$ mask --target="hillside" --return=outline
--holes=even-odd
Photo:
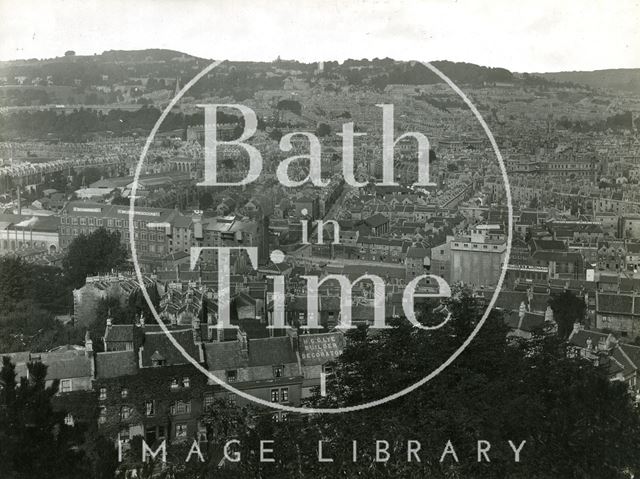
[[[534,75],[553,81],[570,82],[585,85],[594,88],[601,88],[628,91],[636,93],[640,93],[640,69],[609,69],[608,70],[560,72],[538,73]]]
[[[140,104],[157,105],[166,104],[177,84],[182,85],[204,68],[211,60],[192,56],[174,50],[149,49],[133,51],[111,50],[98,55],[76,55],[71,50],[61,57],[40,60],[34,59],[0,62],[0,107],[39,107],[53,105],[125,105]],[[382,92],[389,85],[420,85],[441,83],[441,79],[421,63],[396,61],[390,58],[350,59],[343,62],[325,61],[320,69],[318,62],[308,63],[280,59],[270,62],[225,62],[214,73],[200,80],[190,91],[190,96],[196,99],[213,97],[230,97],[240,101],[253,97],[256,91],[285,90],[297,82],[311,88],[334,89],[353,87]],[[526,74],[516,75],[504,68],[489,67],[468,63],[442,60],[432,62],[458,85],[477,87],[505,84],[545,88],[556,82],[546,77]],[[576,83],[564,83],[570,87]]]

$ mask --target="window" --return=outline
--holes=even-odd
[[[127,398],[128,396],[128,389],[126,388],[122,388],[121,391],[121,397],[123,398]]]
[[[68,413],[65,417],[64,421],[66,425],[70,426],[74,426],[74,419],[72,414],[70,413]]]
[[[60,381],[60,387],[59,389],[61,393],[65,393],[73,391],[72,390],[72,380],[70,379],[64,379]]]
[[[237,371],[235,370],[230,370],[226,371],[226,376],[227,382],[235,382],[237,379]]]
[[[182,381],[182,386],[185,388],[189,388],[190,386],[190,381],[189,377],[184,377]]]
[[[131,414],[131,409],[127,406],[122,406],[120,410],[120,419],[122,420],[128,420]]]
[[[148,416],[154,416],[156,410],[154,401],[146,401],[145,404],[145,415]]]
[[[279,389],[271,389],[271,402],[279,402]]]
[[[176,438],[183,438],[187,437],[187,425],[185,424],[176,424],[176,435],[175,433]]]
[[[183,401],[176,401],[171,407],[171,415],[190,414],[191,412],[191,405],[190,401],[185,402]]]
[[[171,389],[175,389],[179,388],[179,385],[177,379],[173,378],[175,379],[172,379],[171,386],[170,384]]]
[[[101,408],[100,406],[99,413],[98,422],[99,424],[103,424],[106,423],[107,415],[107,411],[106,407],[102,406]]]
[[[203,398],[203,405],[204,409],[208,408],[214,404],[214,394],[212,393],[206,393]]]
[[[275,378],[279,378],[283,376],[284,374],[284,366],[282,365],[278,365],[280,366],[274,366],[273,369],[273,375]]]
[[[206,426],[205,426],[199,422],[197,426],[198,428],[198,441],[202,443],[206,443],[207,441],[207,433]]]
[[[106,387],[101,387],[99,390],[99,399],[102,400],[106,400],[107,396],[107,391]]]
[[[287,420],[287,412],[275,412],[277,413],[273,413],[272,418],[274,421],[275,422],[283,422]]]
[[[287,402],[289,398],[288,397],[288,388],[281,388],[280,391],[280,398],[281,402]]]

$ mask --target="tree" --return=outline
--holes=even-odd
[[[99,228],[88,235],[80,235],[72,241],[63,260],[63,269],[67,280],[73,288],[77,288],[83,285],[87,276],[108,272],[123,265],[127,256],[127,251],[121,243],[119,232],[110,232],[103,228]]]
[[[199,208],[200,210],[205,211],[210,209],[215,205],[213,204],[214,200],[213,197],[210,192],[201,192],[199,196]]]
[[[286,100],[280,100],[277,104],[276,108],[279,110],[285,110],[293,112],[297,115],[301,115],[302,106],[299,101],[294,100],[290,100],[284,99]]]
[[[279,142],[283,135],[281,130],[277,128],[273,128],[269,133],[269,137],[273,140],[277,142]]]
[[[64,423],[65,413],[52,410],[51,399],[56,393],[58,388],[57,380],[49,387],[45,386],[47,367],[39,362],[28,363],[29,379],[22,377],[18,386],[16,382],[15,367],[7,357],[3,357],[1,375],[3,388],[0,397],[0,442],[3,446],[0,450],[0,476],[4,478],[76,478],[87,477],[83,462],[84,454],[79,448],[83,439],[79,430]]]
[[[218,426],[239,421],[229,432],[240,440],[242,461],[227,465],[215,473],[217,477],[343,477],[530,478],[623,478],[640,472],[640,416],[624,383],[609,381],[607,372],[585,360],[568,355],[567,343],[558,337],[539,334],[530,341],[508,339],[502,316],[494,311],[467,349],[448,368],[425,385],[398,399],[376,407],[346,414],[294,415],[285,423],[267,422],[264,415],[249,422],[236,412],[222,413],[220,408],[208,411],[204,421]],[[436,331],[415,330],[405,319],[394,321],[393,328],[370,334],[364,327],[349,332],[344,352],[333,365],[333,374],[324,397],[317,393],[308,402],[314,407],[344,407],[386,397],[424,377],[445,360],[458,347],[478,321],[483,310],[467,292],[458,292],[448,305],[454,319]],[[276,463],[260,463],[250,449],[257,450],[256,437],[274,439]],[[373,449],[376,439],[389,441],[389,462],[376,462]],[[420,439],[420,462],[406,462],[408,439]],[[478,439],[491,442],[490,463],[478,462],[476,450]],[[443,462],[439,461],[447,441],[451,441],[460,459],[458,463],[449,458]],[[317,440],[325,441],[324,456],[333,458],[333,463],[318,463]],[[512,440],[517,446],[525,441],[518,464],[506,440]],[[438,320],[433,310],[424,308],[420,321],[427,322]],[[359,444],[358,461],[352,462],[352,442]]]
[[[316,132],[317,136],[321,137],[328,136],[331,132],[331,128],[328,124],[324,123],[320,123],[317,128]]]
[[[140,287],[130,294],[128,301],[128,316],[134,318],[142,315],[146,320],[152,320],[154,316],[146,300]],[[146,286],[146,290],[156,311],[159,309],[160,299],[161,299],[156,284],[155,283]]]
[[[554,319],[558,325],[558,333],[559,337],[564,339],[568,337],[572,330],[574,323],[581,323],[584,319],[586,310],[586,306],[583,299],[575,296],[573,292],[567,290],[559,295],[552,296],[549,303],[554,314]]]

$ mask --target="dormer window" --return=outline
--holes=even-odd
[[[156,350],[151,357],[151,362],[153,367],[158,367],[167,365],[166,364],[166,359]]]
[[[278,366],[273,366],[273,375],[276,379],[277,378],[283,377],[284,373],[284,366],[282,365],[276,365]]]

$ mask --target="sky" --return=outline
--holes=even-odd
[[[112,49],[167,48],[210,59],[271,61],[278,57],[308,61],[385,57],[401,60],[451,60],[501,67],[520,72],[566,71],[640,67],[640,0],[289,0],[0,0],[0,60],[56,57],[68,50],[90,55]]]

